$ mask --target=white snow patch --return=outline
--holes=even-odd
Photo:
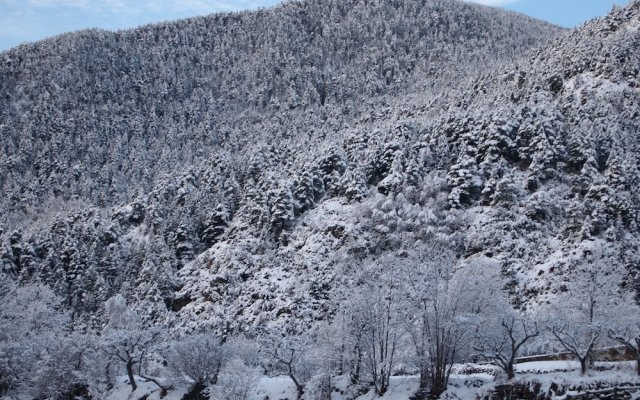
[[[286,399],[293,400],[297,399],[297,395],[295,386],[290,378],[285,376],[279,376],[277,377],[263,377],[258,384],[257,388],[251,396],[249,400],[263,400],[268,397],[271,400],[281,400]]]
[[[627,31],[632,32],[636,32],[640,30],[640,19],[636,18],[633,18],[626,26]]]
[[[118,382],[113,390],[106,396],[106,400],[121,400],[138,399],[146,395],[148,400],[160,400],[161,389],[155,384],[138,377],[136,377],[137,391],[132,392],[127,376],[118,377]],[[187,388],[179,387],[174,390],[170,390],[166,396],[161,399],[165,400],[180,400],[187,393]]]
[[[395,376],[390,378],[390,383],[389,388],[383,396],[377,396],[373,389],[356,399],[359,400],[406,400],[413,394],[416,392],[419,386],[419,376]],[[341,399],[341,397],[333,399],[336,400]]]
[[[139,226],[131,230],[124,235],[123,239],[130,242],[140,244],[144,244],[148,243],[150,238],[148,233],[144,233],[144,226]]]
[[[632,90],[627,81],[615,82],[596,76],[591,72],[586,72],[575,76],[566,81],[564,85],[568,93],[578,93],[578,100],[581,100],[586,94],[607,95],[618,94],[625,91]]]
[[[570,360],[557,360],[553,361],[535,361],[516,364],[514,367],[517,373],[545,373],[559,371],[571,371],[580,369],[580,364],[578,361]]]

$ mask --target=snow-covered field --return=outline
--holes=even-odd
[[[564,392],[550,397],[559,400],[567,399],[567,395],[575,395],[585,390],[592,390],[603,387],[608,388],[616,387],[625,388],[640,386],[640,378],[635,372],[633,362],[598,362],[595,367],[605,371],[592,371],[581,377],[579,363],[572,361],[535,361],[516,365],[517,375],[513,382],[528,385],[539,384],[542,392],[550,392],[553,384],[557,387],[564,388]],[[440,398],[450,400],[461,400],[482,398],[490,393],[496,385],[505,383],[501,377],[495,378],[492,373],[483,372],[479,373],[455,373],[451,376],[448,390]],[[256,388],[247,400],[293,400],[297,397],[295,387],[289,378],[282,376],[278,377],[263,377]],[[389,389],[383,396],[377,396],[372,389],[354,400],[407,400],[418,389],[418,375],[392,376]],[[148,394],[147,400],[160,400],[160,391],[152,382],[139,382],[139,388],[132,394],[124,376],[120,384],[109,394],[107,400],[138,399]],[[332,400],[341,400],[354,397],[349,396],[348,378],[344,376],[333,377]],[[170,400],[180,400],[187,390],[184,386],[170,391],[163,399]],[[478,366],[469,364],[456,366],[453,370],[461,371],[472,369]],[[633,399],[640,399],[640,391],[638,391]]]

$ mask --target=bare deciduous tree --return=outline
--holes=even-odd
[[[509,380],[515,377],[514,363],[523,346],[540,335],[540,331],[538,327],[537,323],[529,321],[526,317],[519,315],[514,311],[508,314],[499,315],[491,320],[484,319],[483,323],[484,331],[480,333],[478,340],[474,349],[484,358],[492,361],[506,373]]]
[[[634,356],[636,363],[636,372],[640,376],[640,307],[634,297],[634,293],[627,292],[617,296],[618,302],[615,307],[611,307],[607,312],[610,317],[610,321],[607,325],[607,334],[608,338],[625,347],[628,352]]]
[[[313,342],[308,335],[296,334],[283,335],[278,333],[271,332],[261,337],[261,351],[265,357],[267,362],[267,370],[273,374],[283,374],[289,377],[295,385],[297,393],[297,398],[300,399],[304,393],[305,385],[312,375],[312,361],[309,357],[309,351],[312,346]]]
[[[391,374],[396,362],[399,343],[402,334],[400,321],[399,294],[397,288],[392,284],[374,285],[368,287],[359,299],[361,312],[365,322],[362,337],[364,353],[364,365],[370,376],[377,394],[381,396],[388,390]]]
[[[392,371],[397,362],[397,355],[403,333],[402,324],[401,294],[398,271],[395,264],[395,258],[390,257],[376,262],[368,261],[363,265],[353,286],[347,292],[342,294],[340,301],[340,309],[334,321],[342,335],[347,335],[346,339],[341,341],[341,368],[348,368],[352,384],[357,384],[366,376],[373,385],[376,393],[381,396],[387,391]]]
[[[432,396],[439,396],[447,387],[453,364],[460,351],[470,340],[482,299],[478,294],[469,275],[456,268],[457,262],[455,253],[445,246],[433,242],[427,244],[424,248],[410,253],[402,261],[407,315],[405,324],[415,351],[415,361],[420,373],[420,384],[416,397]]]
[[[160,331],[156,329],[145,329],[140,322],[138,317],[133,311],[128,308],[125,300],[120,294],[113,297],[106,302],[105,307],[109,320],[103,332],[103,351],[114,360],[124,364],[132,391],[137,390],[137,384],[135,378],[136,372],[140,373],[148,355],[150,347],[160,339]]]
[[[218,375],[229,357],[229,351],[219,339],[209,334],[199,334],[182,339],[171,347],[169,359],[169,364],[170,368],[179,379],[189,384],[198,385],[216,384],[218,379]]]
[[[597,247],[584,253],[585,258],[577,267],[575,271],[576,276],[566,286],[567,290],[559,297],[552,312],[553,319],[549,324],[549,330],[562,348],[571,354],[580,362],[581,373],[585,374],[590,367],[593,360],[593,352],[596,346],[605,336],[608,322],[611,318],[610,310],[615,304],[615,295],[619,290],[619,286],[622,276],[620,264],[610,255],[603,252],[601,248]]]
[[[233,358],[223,367],[219,373],[218,381],[214,389],[217,398],[228,400],[247,400],[250,394],[257,386],[260,380],[261,374],[257,367],[247,365],[241,358]]]
[[[474,264],[474,278],[482,283],[484,290],[478,290],[478,297],[482,300],[481,310],[481,323],[475,335],[473,349],[478,355],[485,359],[493,362],[505,372],[509,380],[515,377],[514,363],[519,354],[527,344],[529,344],[541,334],[537,321],[530,314],[514,309],[507,294],[504,289],[504,285],[499,266],[489,263],[482,262]]]

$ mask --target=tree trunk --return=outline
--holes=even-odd
[[[211,384],[216,385],[217,385],[218,381],[219,374],[221,369],[221,366],[218,366],[217,369],[213,375],[211,379]]]
[[[204,381],[197,381],[182,398],[184,400],[208,400],[209,396],[205,394],[207,387]]]
[[[297,396],[297,400],[300,400],[302,397],[304,393],[304,387],[301,385],[296,383]]]
[[[506,374],[507,374],[508,380],[510,380],[514,379],[515,375],[514,366],[514,362],[515,361],[511,360],[507,363],[505,370]]]
[[[162,385],[158,379],[151,377],[143,375],[142,372],[139,372],[139,377],[140,377],[151,382],[152,382],[161,389],[161,393],[167,391],[167,388],[164,387],[164,385]]]
[[[429,384],[429,370],[425,367],[421,367],[420,370],[419,387],[417,391],[410,397],[410,400],[422,400],[426,399],[429,392],[428,390]]]
[[[430,394],[431,398],[438,398],[446,390],[447,386],[447,374],[446,370],[447,366],[447,360],[445,352],[443,349],[444,345],[440,344],[436,344],[436,350],[435,361],[433,366],[431,387]],[[438,340],[442,340],[440,337]]]
[[[376,391],[378,395],[379,396],[383,396],[386,392],[388,390],[389,382],[385,371],[381,371],[380,378],[381,376],[379,388]]]
[[[356,355],[355,364],[350,374],[351,384],[355,384],[359,383],[360,379],[360,372],[362,360],[362,352],[359,346],[357,346],[356,349]]]
[[[441,397],[440,396],[446,389],[441,382],[434,382],[434,386],[431,388],[430,393],[431,398],[437,399]]]
[[[133,360],[129,360],[126,365],[127,372],[131,387],[132,387],[132,392],[133,392],[137,389],[137,385],[134,377],[133,368],[134,363]]]
[[[105,382],[108,382],[107,387],[108,390],[111,390],[113,387],[110,370],[111,366],[111,362],[108,362],[105,368],[105,372],[104,379],[105,377]]]
[[[588,358],[584,357],[586,358],[581,358],[579,359],[581,367],[581,375],[585,375],[587,371],[588,363]]]
[[[338,375],[343,375],[344,373],[344,357],[345,347],[344,343],[341,344],[339,360],[338,365]]]
[[[640,377],[640,357],[637,357],[636,362],[637,366],[636,364],[636,372]]]
[[[304,386],[301,384],[299,382],[291,372],[290,371],[289,376],[290,378],[293,382],[296,388],[297,394],[297,398],[298,400],[301,399],[301,398],[304,393]]]

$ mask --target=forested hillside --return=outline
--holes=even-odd
[[[249,144],[297,134],[281,127],[275,116],[284,113],[280,120],[313,110],[354,116],[366,99],[399,92],[417,84],[440,85],[461,76],[462,70],[521,53],[525,48],[559,31],[553,27],[521,16],[449,1],[401,1],[387,2],[349,1],[291,2],[271,10],[209,16],[115,33],[94,31],[65,35],[32,45],[26,45],[3,54],[0,65],[2,102],[0,126],[3,139],[2,189],[11,193],[3,199],[3,206],[19,212],[56,197],[66,201],[76,197],[102,207],[129,200],[136,190],[148,192],[162,173],[201,162],[215,152],[243,152]],[[311,121],[308,135],[319,136],[320,124]],[[261,129],[254,125],[262,119],[266,126]]]
[[[371,284],[411,275],[407,266],[426,264],[433,248],[444,260],[474,279],[492,279],[518,311],[535,310],[556,303],[583,281],[587,264],[610,273],[617,289],[632,294],[639,284],[640,133],[640,0],[570,31],[506,11],[450,0],[307,0],[258,11],[207,16],[119,32],[85,31],[22,46],[0,54],[0,261],[3,297],[19,287],[46,285],[61,302],[54,307],[70,311],[64,323],[78,332],[95,332],[114,324],[114,310],[129,309],[140,317],[140,325],[187,335],[205,330],[226,337],[278,328],[296,334],[337,320],[346,303],[361,307]]]
[[[380,129],[368,120],[407,111],[390,105],[399,94],[414,93],[427,103],[473,71],[513,57],[559,33],[557,28],[519,15],[459,2],[445,1],[344,2],[322,0],[288,4],[268,10],[209,16],[115,33],[91,31],[65,35],[31,45],[25,45],[2,54],[0,131],[3,147],[0,177],[5,270],[25,280],[43,279],[62,293],[78,313],[95,315],[105,300],[120,291],[159,303],[163,314],[174,301],[176,289],[183,285],[175,279],[175,271],[218,242],[236,237],[238,231],[258,237],[258,246],[277,251],[301,216],[317,204],[338,196],[353,204],[366,199],[374,186],[387,175],[401,142],[389,143],[389,149],[377,148],[387,134],[400,140],[415,140],[417,121],[398,122],[391,118]],[[370,153],[368,162],[356,158],[363,149]],[[415,159],[416,168],[424,168],[424,160]]]

